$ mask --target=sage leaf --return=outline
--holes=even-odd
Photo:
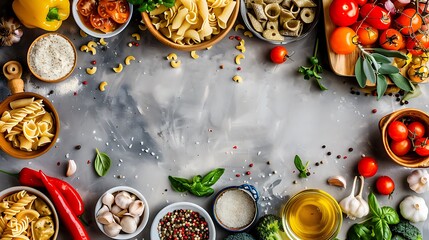
[[[379,73],[385,75],[399,73],[399,69],[396,67],[390,64],[383,63],[380,65],[379,72]]]
[[[383,206],[381,209],[384,216],[384,220],[390,225],[394,224],[398,224],[400,220],[399,217],[398,213],[392,208],[388,206]]]
[[[382,63],[390,63],[388,64],[392,63],[393,60],[389,58],[384,55],[377,53],[373,53],[371,54],[377,62]]]
[[[405,54],[399,51],[387,50],[380,48],[374,48],[372,49],[374,53],[378,53],[383,55],[387,57],[394,57],[407,60],[408,58],[409,57]]]
[[[368,58],[364,58],[363,63],[363,70],[365,74],[365,75],[371,83],[376,83],[376,75],[375,71],[371,65],[370,59],[369,61]]]
[[[111,166],[111,160],[107,154],[103,152],[99,152],[99,151],[96,147],[96,157],[94,162],[94,166],[96,173],[100,176],[105,176],[108,172]]]
[[[389,77],[396,86],[405,91],[412,91],[412,87],[410,81],[399,73],[392,73],[394,74],[389,74]]]
[[[383,96],[387,89],[388,86],[385,75],[379,74],[377,76],[376,90],[377,88],[377,100],[378,100]]]
[[[407,101],[413,98],[420,96],[422,94],[421,89],[419,85],[415,85],[417,86],[413,87],[413,90],[406,93],[402,100],[403,101]],[[413,85],[411,84],[411,86],[415,86]]]
[[[359,57],[356,62],[355,67],[355,75],[358,83],[361,88],[364,88],[366,85],[367,78],[364,71],[363,70],[363,61],[361,57]]]
[[[206,174],[202,179],[201,182],[203,185],[208,187],[214,185],[223,174],[225,170],[224,168],[218,168],[216,169],[215,169]]]
[[[191,189],[191,184],[192,184],[188,179],[177,177],[169,176],[168,178],[170,182],[170,184],[173,189],[174,190],[178,192],[183,192],[187,191]]]

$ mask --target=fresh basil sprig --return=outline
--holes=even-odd
[[[397,51],[392,51],[379,48],[372,48],[370,53],[359,44],[360,54],[355,65],[355,75],[358,83],[361,88],[365,88],[367,80],[376,85],[377,99],[380,99],[384,94],[388,86],[387,77],[399,88],[407,92],[412,91],[413,89],[409,80],[400,74],[398,68],[392,65],[393,59],[394,57],[404,59],[409,58],[404,53]]]
[[[111,160],[109,156],[105,153],[103,152],[99,152],[99,151],[96,147],[96,155],[94,163],[94,166],[95,170],[99,176],[105,176],[108,172],[111,166]]]
[[[201,175],[197,175],[190,179],[185,179],[185,178],[169,176],[170,184],[174,191],[181,192],[185,192],[187,191],[196,196],[201,197],[209,196],[213,194],[215,190],[211,186],[215,184],[220,178],[226,170],[222,168],[218,168],[213,170],[208,173],[203,177]]]
[[[309,172],[307,168],[308,168],[309,163],[307,160],[305,167],[302,162],[302,161],[298,155],[296,155],[294,159],[294,164],[298,171],[299,171],[299,175],[297,175],[301,178],[307,178],[308,175],[309,177]]]
[[[155,9],[161,5],[163,5],[168,8],[170,8],[174,6],[175,2],[175,0],[128,0],[128,2],[134,5],[138,6],[138,10],[141,12],[149,12]]]

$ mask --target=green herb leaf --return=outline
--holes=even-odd
[[[215,169],[206,174],[202,179],[201,182],[203,185],[208,187],[214,185],[220,178],[223,174],[225,170],[224,168],[219,168]]]
[[[364,71],[363,70],[363,61],[361,57],[359,57],[356,62],[355,67],[355,75],[358,83],[361,88],[364,88],[366,85],[367,78]]]
[[[328,90],[329,89],[325,87],[321,82],[320,78],[319,78],[317,79],[316,80],[316,81],[320,89],[324,91],[324,90]]]
[[[302,178],[306,178],[308,170],[307,169],[309,162],[307,162],[305,166],[303,165],[302,161],[298,155],[296,155],[294,159],[294,164],[297,169],[299,172],[299,177]]]
[[[413,88],[413,90],[406,93],[403,98],[402,101],[407,101],[413,98],[420,96],[422,92],[421,93],[421,89],[419,85],[415,85],[414,87],[414,85],[410,83]]]
[[[94,166],[95,170],[99,176],[105,176],[108,172],[111,166],[111,160],[107,154],[103,152],[99,152],[99,151],[96,147],[96,155],[94,163]]]
[[[377,217],[381,217],[382,215],[382,211],[377,200],[375,194],[371,192],[368,197],[368,202],[371,213]]]
[[[398,224],[400,220],[399,217],[398,213],[391,207],[387,206],[383,206],[381,209],[382,211],[383,217],[384,215],[384,220],[390,225],[394,224]]]
[[[383,55],[387,57],[394,57],[407,60],[408,58],[409,57],[405,54],[399,51],[386,50],[382,48],[373,48],[372,50],[376,53],[382,54]]]
[[[394,74],[389,74],[389,78],[391,79],[393,83],[401,89],[405,91],[411,91],[412,89],[412,85],[408,79],[403,76],[399,73],[392,73]]]
[[[362,224],[353,224],[349,229],[347,233],[347,240],[368,240],[372,239],[372,237],[371,235],[372,231]]]
[[[174,190],[178,192],[183,192],[188,191],[192,188],[191,187],[192,182],[187,179],[178,177],[169,176],[168,178],[170,182],[170,184],[173,189]]]
[[[379,73],[384,75],[393,74],[399,73],[399,69],[396,67],[390,64],[383,63],[380,65],[379,72]]]
[[[377,77],[376,89],[377,91],[377,100],[381,98],[383,96],[387,89],[388,84],[387,83],[386,79],[384,75],[378,74]]]
[[[194,195],[200,197],[204,197],[212,195],[214,193],[214,189],[213,189],[209,187],[204,186],[202,183],[198,182],[193,184],[191,189],[188,190]]]
[[[373,53],[371,54],[377,62],[382,63],[391,64],[393,60],[392,59],[387,57],[384,55],[377,53]]]
[[[364,58],[363,61],[363,70],[365,74],[369,81],[373,83],[376,83],[376,75],[375,71],[372,66],[372,64],[368,58]]]
[[[389,226],[386,221],[382,220],[377,221],[374,226],[374,230],[375,238],[378,240],[390,240],[392,236]]]
[[[201,182],[202,178],[202,176],[201,175],[197,175],[193,177],[192,181],[195,182]]]

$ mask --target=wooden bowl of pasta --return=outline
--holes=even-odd
[[[185,51],[191,51],[205,49],[214,45],[223,39],[228,33],[234,25],[239,13],[240,5],[240,0],[231,0],[199,1],[194,2],[182,0],[183,1],[176,1],[176,5],[169,9],[163,6],[157,8],[149,13],[145,12],[142,13],[142,18],[145,24],[152,35],[162,43],[172,48]],[[174,16],[169,19],[168,16]]]
[[[0,192],[0,208],[4,208],[6,204],[10,206],[0,213],[2,217],[6,222],[6,227],[3,231],[2,237],[13,239],[47,239],[56,240],[59,232],[59,222],[58,215],[53,204],[47,196],[41,192],[33,188],[24,186],[17,186],[8,188]],[[17,221],[21,228],[16,227],[10,228],[11,224],[8,223],[12,221]]]
[[[40,156],[49,151],[50,148],[54,146],[58,137],[60,130],[60,122],[58,114],[51,102],[44,97],[38,94],[29,92],[15,93],[4,100],[0,105],[0,147],[4,152],[13,157],[21,159],[32,159]]]

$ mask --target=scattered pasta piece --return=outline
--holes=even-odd
[[[89,48],[94,47],[98,46],[97,45],[97,43],[93,41],[89,41],[87,44],[87,45]]]
[[[167,57],[166,56],[167,60],[177,60],[177,54],[173,53],[170,53]]]
[[[250,38],[254,37],[253,36],[253,33],[249,31],[245,31],[244,34],[244,36],[246,36]]]
[[[99,90],[103,92],[107,89],[105,89],[107,85],[108,85],[106,81],[104,81],[100,83],[99,86]]]
[[[193,59],[198,59],[199,57],[199,55],[195,52],[197,51],[192,51],[191,50],[190,55]]]
[[[232,79],[233,81],[237,83],[241,83],[243,80],[241,76],[235,75]]]
[[[242,54],[237,54],[239,55],[236,55],[235,59],[235,63],[238,65],[242,64],[241,63],[241,59],[244,59],[246,57]]]
[[[119,62],[118,67],[116,67],[112,68],[114,72],[119,73],[123,70],[123,65],[120,63]]]
[[[126,57],[124,62],[125,62],[126,65],[130,65],[132,60],[135,60],[135,57],[131,55]]]
[[[147,30],[147,26],[143,24],[139,24],[138,26],[140,30],[144,31]]]
[[[80,51],[81,51],[84,52],[82,51],[88,52],[89,50],[88,46],[87,45],[83,45],[80,47]]]
[[[88,35],[81,29],[80,28],[80,32],[79,32],[81,37],[87,37]]]
[[[245,42],[243,38],[241,41],[240,39],[239,46],[238,44],[235,48],[243,53],[245,53],[246,49],[245,46]]]
[[[99,41],[102,46],[106,46],[108,43],[103,39],[105,38],[100,38],[100,41]]]
[[[175,61],[177,60],[174,60],[170,62],[171,67],[174,68],[179,68],[181,65],[181,61],[179,60]]]
[[[245,28],[242,24],[238,24],[236,25],[234,30],[237,31],[241,29],[242,30],[246,29]]]
[[[97,67],[93,67],[89,68],[86,68],[86,70],[87,74],[92,75],[96,73],[97,69]]]
[[[140,34],[136,33],[132,33],[134,34],[130,35],[138,41],[141,39],[141,38]]]

